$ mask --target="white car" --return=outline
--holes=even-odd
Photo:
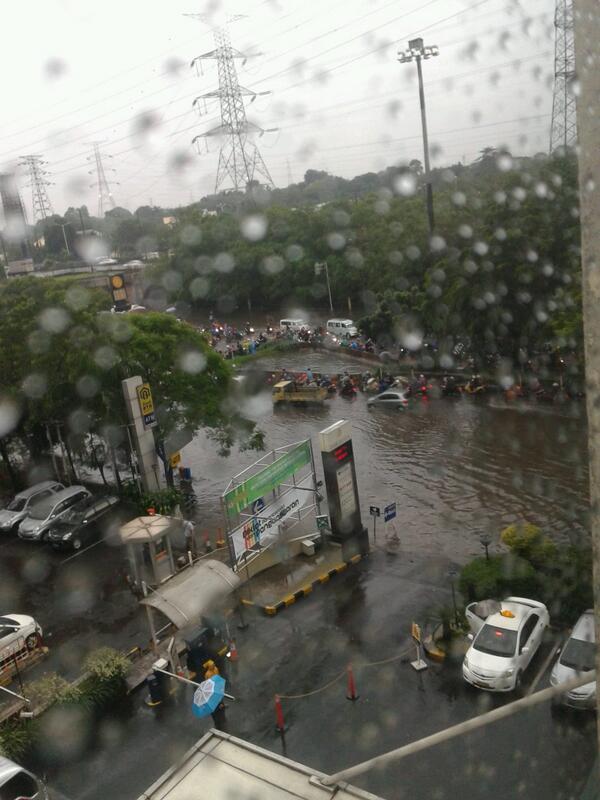
[[[34,618],[26,615],[12,614],[12,613],[0,617],[0,663],[24,649],[33,650],[40,644],[42,636],[42,630]]]
[[[549,614],[544,604],[527,598],[510,597],[500,602],[500,608],[483,620],[475,612],[474,603],[467,607],[467,617],[472,627],[479,628],[476,634],[468,634],[472,642],[463,661],[463,677],[467,682],[480,689],[497,692],[508,692],[520,689],[522,676],[541,644],[544,632],[549,623]]]
[[[369,398],[367,402],[368,410],[374,406],[377,407],[403,409],[407,408],[409,404],[409,399],[407,394],[405,391],[394,389],[389,389],[374,397]]]
[[[595,635],[594,612],[592,608],[582,614],[575,625],[571,634],[553,667],[550,678],[551,685],[555,686],[577,677],[584,673],[595,669]],[[561,695],[559,703],[577,709],[594,709],[596,705],[596,681],[593,681]]]

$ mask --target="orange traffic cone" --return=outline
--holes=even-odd
[[[232,639],[230,644],[229,653],[229,657],[230,661],[234,662],[238,660],[240,658],[239,657],[236,645],[235,640]]]

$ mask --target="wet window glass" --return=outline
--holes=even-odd
[[[238,796],[312,796],[317,781],[332,794],[389,798],[586,798],[599,795],[594,628],[600,511],[600,9],[596,0],[248,0],[47,2],[7,4],[0,61],[4,81],[0,143],[0,613],[13,619],[19,634],[4,638],[0,679],[0,786],[12,763],[45,780],[48,798],[177,800],[177,791],[229,800]]]

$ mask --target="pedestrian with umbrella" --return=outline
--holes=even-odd
[[[202,718],[211,715],[216,728],[220,730],[225,730],[225,708],[224,701],[226,680],[220,676],[218,668],[213,660],[209,659],[202,665],[205,669],[204,679],[194,694],[193,703],[193,712],[197,717]]]

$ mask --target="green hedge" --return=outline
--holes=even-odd
[[[592,554],[590,548],[558,547],[541,535],[538,529],[512,526],[503,533],[502,539],[511,549],[511,553],[490,557],[488,561],[483,557],[474,559],[461,570],[459,581],[459,589],[467,602],[490,598],[501,599],[509,595],[524,596],[539,600],[547,606],[552,620],[556,622],[572,623],[582,611],[593,606]]]
[[[100,714],[126,695],[125,680],[130,663],[126,657],[111,648],[106,647],[98,649],[89,654],[84,663],[85,678],[76,685],[71,684],[55,673],[48,673],[40,679],[25,685],[23,694],[32,700],[32,706],[49,704],[54,708],[61,706],[74,706],[83,710]],[[0,725],[0,755],[19,761],[35,746],[40,730],[38,719],[31,720],[14,718]]]
[[[535,594],[537,590],[537,578],[534,568],[526,560],[512,554],[493,556],[488,559],[484,557],[474,559],[461,570],[459,581],[459,588],[464,598],[469,602],[490,598],[499,598],[511,595]]]

